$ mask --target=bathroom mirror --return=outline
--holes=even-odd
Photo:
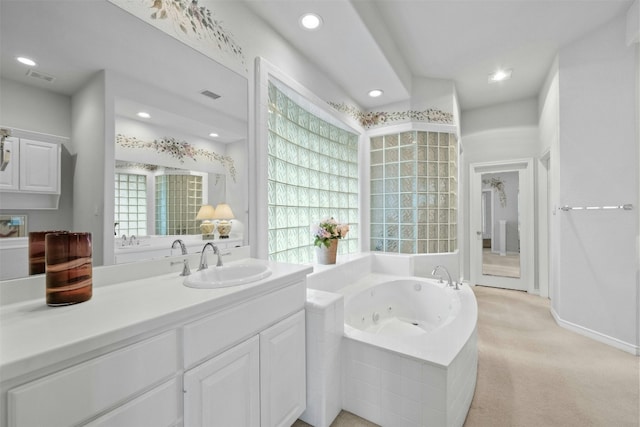
[[[62,194],[59,210],[50,212],[24,211],[29,218],[29,231],[60,228],[60,218],[73,218],[75,193],[78,189],[76,171],[86,170],[87,154],[78,155],[75,145],[85,142],[73,139],[76,132],[81,129],[83,116],[96,113],[76,106],[79,91],[99,75],[102,80],[102,100],[105,135],[121,134],[147,142],[163,138],[188,143],[198,148],[211,143],[210,151],[233,158],[237,167],[235,177],[230,177],[229,170],[215,163],[206,173],[219,176],[218,182],[224,181],[225,201],[233,207],[236,218],[244,226],[244,243],[248,244],[248,191],[246,178],[248,85],[246,76],[237,73],[107,1],[75,2],[51,0],[47,1],[0,1],[0,37],[2,41],[0,79],[3,95],[0,125],[42,133],[71,137],[70,145],[63,147]],[[88,160],[93,164],[104,166],[105,188],[99,185],[92,190],[102,195],[102,203],[91,208],[94,216],[103,223],[94,236],[93,246],[104,251],[104,261],[109,264],[106,237],[112,237],[114,210],[114,194],[105,177],[115,175],[115,141],[104,136],[105,153],[89,153],[101,158]],[[136,158],[117,159],[164,166],[157,159],[160,153],[153,149],[139,149]],[[32,56],[37,63],[34,68],[16,62],[16,56]],[[177,159],[183,169],[197,171],[192,158]],[[152,116],[144,120],[136,115],[142,110]],[[136,128],[153,127],[153,131],[137,132]],[[75,218],[67,226],[73,230],[77,227]],[[42,105],[42,111],[33,111],[32,105]],[[0,208],[0,214],[13,214],[5,211]]]
[[[517,171],[495,173],[482,173],[482,198],[481,202],[482,226],[482,275],[497,276],[515,278],[520,278],[521,274],[520,243],[519,194],[519,175]]]

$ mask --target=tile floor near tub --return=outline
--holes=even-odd
[[[370,422],[349,412],[342,410],[333,422],[330,427],[378,427],[378,425]],[[310,425],[301,420],[297,420],[291,427],[310,427]]]

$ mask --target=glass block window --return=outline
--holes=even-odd
[[[195,218],[202,203],[203,177],[196,175],[161,175],[155,177],[155,189],[156,193],[155,202],[155,226],[156,234],[163,235],[188,235],[201,233]]]
[[[398,253],[441,253],[452,252],[457,249],[457,228],[458,154],[457,141],[454,134],[438,132],[412,131],[371,138],[371,233],[370,250]]]
[[[147,203],[146,199],[147,191],[147,177],[143,175],[123,173],[115,173],[115,210],[114,221],[118,223],[117,229],[119,234],[142,236],[147,235]]]
[[[268,253],[271,260],[295,263],[315,262],[315,252],[309,226],[325,218],[334,217],[338,222],[350,224],[350,231],[346,238],[339,241],[338,254],[354,253],[359,251],[358,238],[359,207],[358,200],[358,136],[323,120],[297,104],[270,81],[269,86],[268,155]]]

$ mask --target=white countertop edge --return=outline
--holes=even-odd
[[[291,284],[295,281],[302,280],[312,271],[310,267],[254,259],[238,261],[267,263],[273,272],[270,277],[248,284],[218,289],[192,289],[181,284],[184,278],[174,272],[96,288],[91,300],[78,304],[62,307],[48,307],[42,299],[22,301],[0,307],[0,380],[4,382],[33,371],[46,369],[78,355],[89,353],[145,333],[161,330],[177,323],[211,314],[220,309],[231,307],[246,300]],[[106,322],[100,319],[116,313]]]

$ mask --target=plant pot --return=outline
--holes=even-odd
[[[319,264],[327,265],[332,264],[336,264],[336,259],[338,243],[338,239],[331,239],[329,247],[322,245],[316,248],[316,252],[318,265]]]

